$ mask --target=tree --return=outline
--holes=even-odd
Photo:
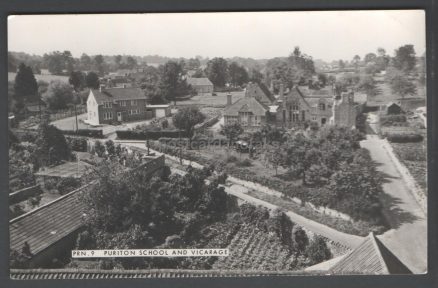
[[[80,71],[72,71],[70,74],[69,81],[70,85],[72,85],[75,91],[78,92],[82,90],[85,85],[85,75]]]
[[[228,80],[228,65],[227,61],[223,58],[213,58],[212,60],[208,61],[206,71],[207,76],[212,83],[217,87],[224,87]]]
[[[358,69],[360,62],[361,59],[359,55],[355,55],[353,58],[353,65],[354,65],[356,70],[358,70]]]
[[[39,131],[38,136],[35,142],[37,149],[35,152],[36,159],[41,166],[56,164],[63,160],[70,160],[72,156],[70,148],[64,136],[60,130],[54,126],[48,123],[47,119],[42,121],[39,127]]]
[[[137,62],[136,59],[131,56],[128,56],[127,59],[127,67],[130,69],[132,69],[136,67],[137,66]]]
[[[241,125],[237,122],[231,124],[221,125],[220,135],[221,134],[227,137],[228,141],[228,146],[229,148],[231,144],[237,137],[238,136],[243,133],[243,129]]]
[[[385,49],[381,48],[379,48],[377,49],[378,55],[375,62],[376,62],[376,65],[377,71],[385,71],[390,61],[390,58],[386,53]]]
[[[86,75],[85,80],[86,86],[91,89],[95,89],[99,88],[100,82],[99,84],[99,79],[98,75],[94,72],[90,72]]]
[[[21,99],[28,99],[30,100],[38,95],[37,91],[38,87],[37,83],[31,68],[21,63],[19,66],[18,71],[15,78],[14,88],[15,96]]]
[[[266,148],[265,157],[270,164],[272,165],[275,170],[275,175],[278,175],[278,168],[284,160],[284,149],[285,148],[280,145],[271,145]]]
[[[98,140],[96,141],[95,142],[94,147],[94,151],[95,151],[98,157],[104,157],[105,153],[106,150],[104,145]]]
[[[416,94],[417,90],[417,89],[414,83],[407,77],[405,73],[397,69],[392,68],[392,69],[387,69],[386,80],[389,84],[391,88],[392,93],[400,95],[403,98],[407,96],[408,95],[412,95]]]
[[[338,63],[338,65],[340,69],[344,69],[345,67],[346,66],[344,61],[343,60],[339,60]]]
[[[92,61],[91,57],[84,53],[81,55],[80,62],[82,71],[83,70],[91,70],[92,68]]]
[[[114,61],[116,65],[116,66],[119,70],[121,64],[122,58],[122,56],[121,55],[118,55],[114,56]]]
[[[318,80],[321,86],[321,87],[325,87],[327,85],[328,81],[327,75],[323,73],[318,73]]]
[[[178,98],[189,94],[191,89],[184,78],[183,80],[183,72],[181,64],[177,62],[173,61],[169,61],[164,65],[160,67],[160,79],[159,88],[164,98],[169,101],[173,101],[175,106]]]
[[[309,240],[307,235],[305,231],[299,226],[295,226],[292,232],[292,237],[294,245],[294,247],[296,255],[299,255],[304,253],[309,243]]]
[[[369,53],[365,55],[364,60],[365,63],[375,62],[377,58],[377,55],[374,53]]]
[[[263,74],[258,70],[254,68],[253,67],[250,71],[249,76],[249,81],[256,83],[261,83],[263,79]]]
[[[236,62],[232,62],[229,66],[229,76],[230,82],[234,87],[243,85],[244,83],[248,82],[248,74],[245,68],[241,66],[239,66]]]
[[[356,85],[356,89],[364,92],[369,96],[375,96],[381,93],[381,91],[377,86],[374,80],[373,76],[366,74],[361,74],[360,77],[358,84]]]
[[[65,59],[64,54],[58,51],[55,51],[49,54],[44,54],[43,58],[48,68],[49,72],[55,75],[61,75],[65,66]]]
[[[94,58],[94,62],[95,68],[100,76],[103,76],[104,74],[105,66],[104,68],[105,63],[104,59],[102,55],[96,55]]]
[[[17,72],[17,61],[16,59],[11,52],[8,52],[8,72]]]
[[[414,72],[413,71],[414,69],[416,64],[416,60],[414,46],[409,44],[410,45],[406,45],[402,46],[395,50],[395,56],[393,59],[393,66],[397,69],[406,73]]]
[[[309,245],[306,250],[306,253],[309,258],[311,263],[309,264],[313,265],[328,260],[332,258],[332,254],[326,243],[326,241],[320,236],[315,236]]]
[[[109,156],[114,156],[116,155],[116,151],[114,143],[112,140],[107,140],[105,143],[106,150]]]
[[[54,110],[63,109],[67,108],[67,104],[74,102],[73,90],[72,90],[71,86],[58,80],[53,80],[49,85],[47,91],[43,96],[44,101],[48,104],[49,108]]]
[[[65,68],[69,74],[73,72],[74,68],[74,59],[70,51],[67,50],[62,53],[62,55],[63,59]]]
[[[190,106],[188,107],[180,108],[176,114],[172,118],[173,123],[175,127],[186,132],[189,138],[189,149],[191,149],[191,142],[194,132],[194,128],[196,124],[202,123],[205,119],[205,115],[200,112],[196,106]]]
[[[195,58],[190,58],[188,61],[186,66],[187,70],[196,70],[200,68],[201,64],[199,59]]]

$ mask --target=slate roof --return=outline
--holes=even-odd
[[[49,203],[11,220],[9,225],[10,239],[10,248],[21,252],[25,240],[29,244],[32,254],[37,254],[78,229],[83,225],[82,220],[83,212],[85,208],[77,199],[78,192],[83,188],[79,188]]]
[[[260,116],[265,116],[266,112],[270,109],[264,105],[256,99],[251,97],[245,97],[240,99],[227,108],[226,109],[224,113],[225,116],[238,116],[239,111],[240,112],[251,112],[255,115]]]
[[[102,89],[102,93],[99,89],[92,89],[92,92],[98,104],[103,104],[103,102],[109,102],[123,100],[138,100],[142,99],[147,100],[147,98],[140,88],[129,87],[131,88],[108,88]]]
[[[370,233],[361,244],[329,269],[330,274],[379,274],[377,275],[386,274],[411,274],[412,272],[377,238],[375,237],[373,233]]]
[[[204,77],[202,78],[187,78],[187,83],[193,86],[213,86],[213,84],[208,78]]]

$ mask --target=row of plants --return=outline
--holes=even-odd
[[[88,137],[99,138],[103,138],[103,130],[99,129],[80,129],[76,130],[61,130],[63,134],[70,135],[84,136]]]
[[[173,130],[151,131],[146,131],[128,130],[124,131],[118,130],[120,131],[116,131],[117,137],[118,139],[129,140],[158,140],[158,139],[163,137],[172,138],[187,137],[187,133],[183,130],[182,131],[178,130]]]

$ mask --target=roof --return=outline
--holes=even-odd
[[[123,279],[160,278],[165,278],[218,277],[248,277],[263,276],[286,275],[321,275],[323,274],[316,271],[311,273],[303,271],[265,271],[243,270],[236,269],[232,270],[200,270],[178,269],[158,269],[136,270],[113,270],[79,269],[10,269],[10,279],[23,280],[52,279]]]
[[[202,78],[187,78],[187,83],[193,86],[213,86],[213,84],[208,78],[204,77]]]
[[[375,237],[373,233],[370,233],[360,245],[348,254],[328,270],[332,274],[351,274],[355,273],[362,274],[411,274],[412,272],[387,248],[383,244],[379,239]]]
[[[268,105],[269,104],[273,103],[275,100],[275,98],[264,84],[260,83],[251,83],[251,82],[247,84],[246,90],[245,97],[250,97],[259,99],[262,102]]]
[[[255,115],[260,116],[264,116],[269,109],[269,108],[264,105],[256,99],[251,97],[245,97],[240,99],[226,109],[224,113],[225,116],[238,116],[239,111],[240,112],[251,112]]]
[[[147,105],[147,108],[167,108],[171,105],[165,104],[158,104],[154,105]]]
[[[84,174],[87,167],[91,166],[91,165],[82,161],[77,161],[73,162],[66,162],[62,164],[52,167],[46,167],[45,170],[41,170],[34,174],[35,176],[54,177],[60,177],[65,178],[72,177],[77,178],[83,175]]]
[[[93,89],[91,90],[98,104],[103,104],[103,102],[109,102],[123,100],[137,100],[142,99],[147,100],[147,98],[141,89],[133,87],[127,88],[106,88],[102,89],[102,93],[99,89]]]
[[[10,237],[10,248],[20,252],[25,241],[29,244],[32,254],[37,254],[45,249],[78,229],[82,226],[82,219],[84,207],[77,199],[78,192],[85,187],[81,187],[49,203],[11,220],[9,225]],[[56,214],[56,221],[53,219]]]

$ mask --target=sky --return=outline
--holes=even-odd
[[[391,56],[400,45],[413,44],[418,56],[425,52],[425,13],[421,10],[376,10],[372,11],[270,12],[195,13],[131,14],[31,15],[8,16],[8,50],[40,55],[57,50],[61,51],[70,50],[75,58],[84,53],[91,55],[158,55],[172,57],[194,57],[198,55],[209,58],[238,56],[259,59],[288,56],[295,46],[299,46],[301,51],[317,59],[328,61],[343,59],[350,60],[357,54],[362,57],[367,53],[376,51],[378,47],[383,47]]]

